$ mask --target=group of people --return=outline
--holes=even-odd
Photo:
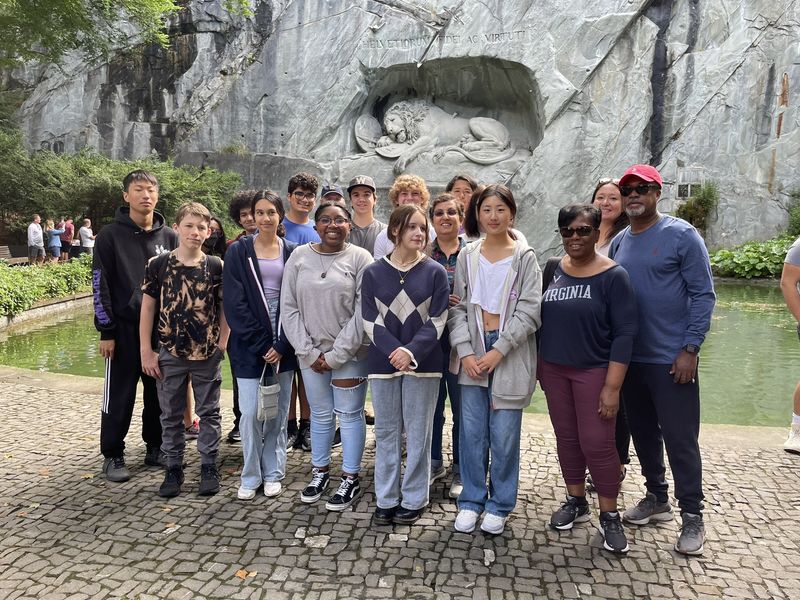
[[[44,229],[42,228],[40,215],[34,214],[27,230],[28,260],[30,264],[42,264],[47,261],[56,262],[64,262],[69,260],[76,233],[72,218],[64,217],[56,224],[53,219],[46,219]],[[94,245],[95,235],[91,226],[91,219],[85,218],[77,233],[81,254],[92,254]]]
[[[568,496],[549,521],[554,530],[566,530],[589,519],[586,470],[598,495],[604,548],[617,554],[629,551],[622,522],[640,525],[672,518],[662,454],[666,447],[683,521],[676,551],[700,555],[704,544],[697,363],[715,301],[708,254],[698,232],[686,222],[656,211],[663,183],[656,168],[635,164],[618,180],[601,180],[591,201],[562,207],[557,222],[566,255],[549,260],[543,275],[534,251],[514,225],[518,207],[511,190],[503,184],[480,185],[469,175],[456,175],[433,201],[423,179],[407,173],[396,178],[388,193],[393,210],[386,224],[374,218],[378,192],[371,176],[356,176],[347,187],[324,186],[309,172],[291,177],[285,199],[268,189],[236,195],[230,214],[245,230],[228,244],[220,223],[199,202],[182,204],[171,229],[157,211],[158,183],[152,174],[135,170],[123,180],[125,205],[98,235],[94,260],[95,323],[101,335],[100,352],[107,360],[101,426],[101,449],[108,481],[129,480],[124,453],[138,379],[144,382],[143,438],[146,444],[145,464],[166,469],[159,495],[177,496],[183,487],[187,389],[193,388],[199,424],[200,495],[214,495],[221,487],[216,455],[222,438],[219,403],[222,356],[227,351],[235,384],[235,424],[228,441],[241,441],[243,463],[237,497],[242,500],[282,494],[288,448],[306,420],[312,470],[299,499],[308,504],[324,499],[327,510],[343,511],[359,499],[366,433],[365,402],[369,386],[375,416],[374,524],[413,524],[427,508],[431,482],[446,476],[442,438],[448,397],[453,422],[450,496],[457,500],[456,531],[501,534],[518,498],[522,415],[539,379],[547,399]],[[616,503],[632,436],[646,481],[646,497],[621,515]],[[341,439],[342,470],[332,486],[332,448]],[[302,389],[308,403],[297,424],[293,399]]]

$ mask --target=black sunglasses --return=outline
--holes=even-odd
[[[642,195],[646,194],[649,190],[654,189],[659,189],[659,186],[656,184],[640,184],[634,187],[632,186],[620,186],[620,192],[622,196],[629,196],[635,190],[637,194]]]
[[[576,233],[581,237],[586,237],[590,235],[596,228],[586,225],[573,228],[571,227],[561,227],[555,230],[558,233],[564,238],[571,238]]]

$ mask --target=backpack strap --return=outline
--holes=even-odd
[[[561,257],[556,256],[554,257],[550,257],[547,261],[545,267],[543,271],[542,282],[542,292],[547,290],[554,277],[555,272],[557,267],[561,260]]]

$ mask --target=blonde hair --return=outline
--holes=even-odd
[[[430,193],[423,178],[415,175],[407,174],[403,174],[396,178],[388,193],[389,199],[393,206],[397,208],[397,198],[400,192],[409,192],[418,191],[421,195],[422,201],[419,207],[427,209],[430,198]]]
[[[192,216],[201,218],[208,224],[210,224],[211,218],[211,213],[205,206],[197,202],[186,202],[179,207],[175,218],[175,223],[180,224],[182,220],[188,216]]]

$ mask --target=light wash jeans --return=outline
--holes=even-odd
[[[461,410],[460,433],[461,439],[469,442],[460,444],[460,471],[463,488],[458,500],[458,509],[467,509],[480,514],[484,512],[503,517],[511,513],[515,506],[518,492],[520,457],[520,443],[522,410],[509,409],[495,410],[492,406],[492,377],[488,387],[461,385]],[[486,332],[485,337],[486,349],[491,348],[498,336],[497,332]],[[489,476],[488,491],[486,483],[487,472]],[[489,459],[491,453],[491,465]]]
[[[460,387],[458,380],[458,375],[449,372],[446,367],[440,382],[437,402],[433,422],[433,433],[431,449],[431,466],[433,470],[443,466],[443,457],[442,450],[444,425],[446,421],[445,416],[445,402],[449,396],[452,419],[452,473],[459,474],[459,452],[460,406],[461,402]]]
[[[286,428],[292,385],[293,371],[278,373],[278,379],[281,387],[278,405],[278,413],[277,418],[261,422],[257,420],[259,378],[237,378],[239,389],[239,404],[241,412],[239,427],[243,457],[243,465],[241,473],[241,486],[247,489],[256,489],[264,482],[273,482],[282,480],[285,475],[287,432]]]
[[[390,378],[374,378],[370,380],[375,418],[374,432],[376,440],[375,471],[374,481],[377,505],[381,508],[392,508],[402,504],[403,508],[414,510],[425,507],[429,500],[429,485],[433,420],[440,377],[418,377],[410,375],[402,375]],[[406,467],[401,485],[402,441],[403,430],[406,434]]]
[[[342,471],[351,474],[358,474],[361,468],[361,463],[366,437],[366,425],[364,415],[364,408],[367,389],[367,361],[351,361],[329,372],[317,373],[309,368],[302,369],[302,375],[311,412],[311,429],[312,467],[327,467],[331,461],[331,450],[338,416],[341,434],[343,461]],[[332,380],[364,378],[363,382],[353,388],[342,388],[332,385]]]

